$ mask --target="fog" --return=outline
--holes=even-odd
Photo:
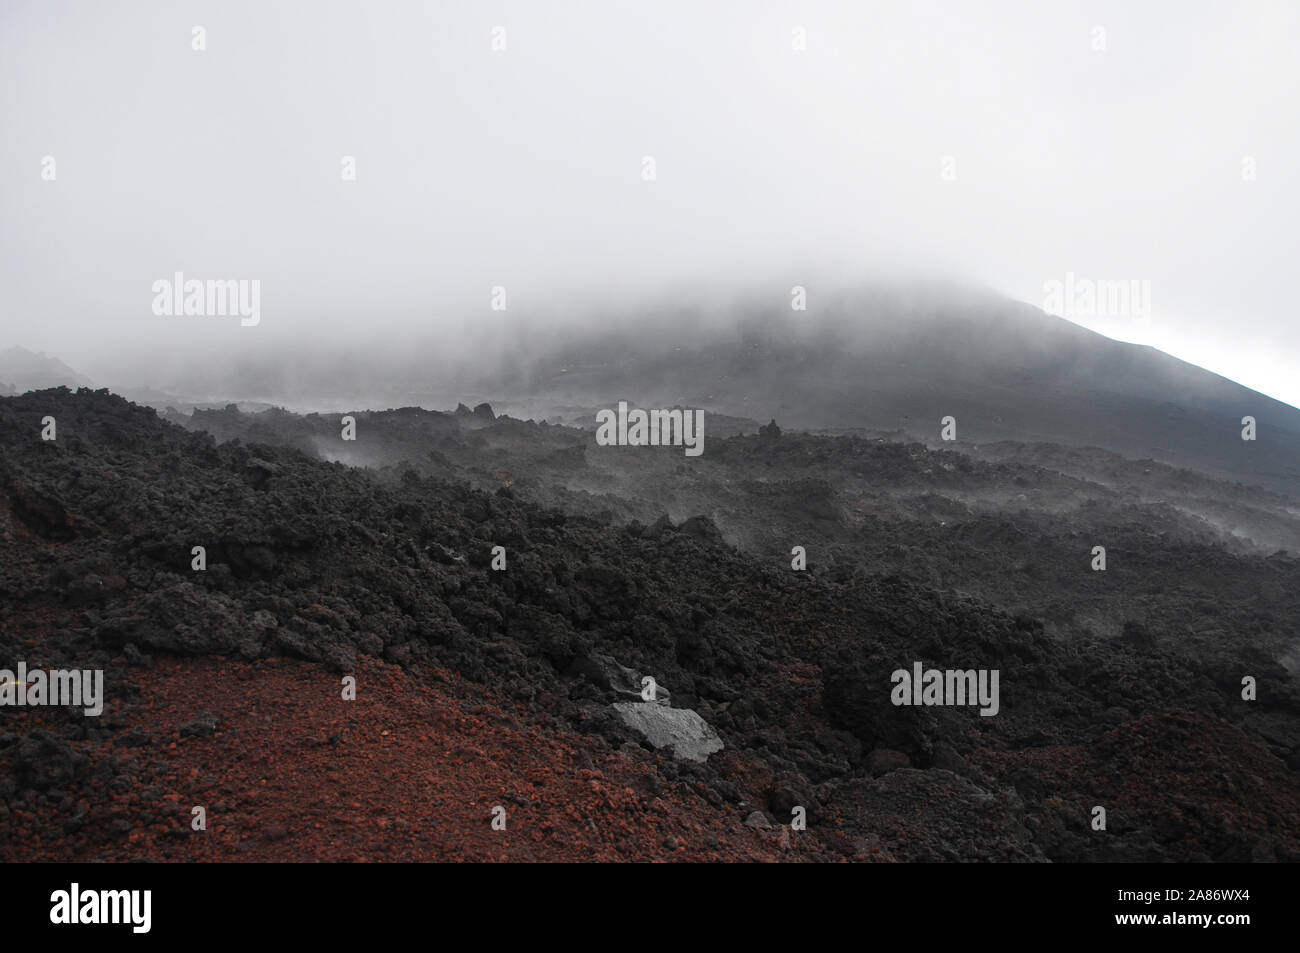
[[[1300,345],[1294,332],[1300,192],[1293,166],[1300,151],[1300,13],[1292,3],[706,3],[8,3],[0,11],[0,348],[15,344],[56,355],[98,382],[170,385],[198,366],[210,374],[251,362],[377,351],[436,365],[551,325],[642,318],[652,303],[788,298],[791,286],[806,285],[811,312],[822,288],[903,277],[967,281],[1042,307],[1047,281],[1147,282],[1150,308],[1066,316],[1107,335],[1153,345],[1293,404],[1300,404]],[[181,272],[187,279],[260,281],[260,319],[155,315],[153,283]],[[493,310],[494,288],[504,289],[505,310]]]

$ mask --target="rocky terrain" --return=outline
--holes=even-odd
[[[1101,447],[1135,461],[1146,459],[1300,498],[1300,410],[1152,348],[1113,340],[1030,306],[978,288],[900,283],[811,289],[808,311],[791,311],[788,289],[776,286],[744,299],[715,301],[705,288],[681,287],[657,306],[620,306],[598,314],[569,310],[478,333],[473,345],[404,334],[397,354],[382,334],[341,348],[304,340],[291,355],[251,347],[236,364],[206,355],[160,365],[156,387],[191,397],[170,399],[133,389],[119,391],[163,410],[170,404],[183,411],[238,400],[242,409],[265,403],[334,412],[349,406],[439,408],[488,401],[513,415],[575,424],[623,398],[643,407],[685,406],[748,420],[749,432],[773,418],[787,429],[864,428],[926,442],[939,440],[941,418],[953,415],[959,442],[986,444],[1001,441],[1055,445],[1063,451]],[[1256,440],[1242,441],[1243,417],[1255,419]]]
[[[341,415],[225,410],[157,413],[104,391],[53,389],[0,399],[0,667],[104,669],[109,702],[98,719],[64,707],[0,709],[0,855],[7,859],[542,859],[1263,861],[1300,859],[1300,697],[1296,692],[1300,511],[1285,495],[1092,449],[1015,443],[929,446],[896,432],[800,433],[735,420],[708,433],[704,456],[687,459],[678,448],[596,447],[590,430],[498,416],[492,409],[353,411],[356,440],[341,439]],[[923,667],[1000,672],[1000,708],[989,718],[970,706],[895,706],[890,673]],[[1092,570],[1093,546],[1106,547],[1106,571]],[[207,830],[192,829],[193,807],[205,808]],[[44,417],[56,418],[57,438],[41,439]],[[806,549],[806,569],[792,568],[792,548]],[[1094,807],[1106,808],[1106,830],[1093,829]],[[1256,700],[1242,699],[1244,677],[1256,680]]]

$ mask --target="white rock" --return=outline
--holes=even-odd
[[[660,704],[641,702],[623,702],[613,706],[624,722],[644,736],[655,749],[670,748],[675,757],[698,762],[705,762],[709,755],[723,748],[723,743],[716,731],[693,710],[670,708]]]

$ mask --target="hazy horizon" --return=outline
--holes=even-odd
[[[1143,343],[1298,407],[1300,348],[1293,331],[1300,190],[1287,162],[1300,148],[1300,10],[1286,3],[1055,6],[997,2],[975,10],[941,2],[871,11],[850,3],[566,5],[264,4],[141,3],[130,6],[14,2],[0,10],[0,123],[7,132],[0,146],[0,297],[6,342],[53,354],[93,378],[291,349],[312,341],[341,350],[382,337],[399,356],[426,340],[502,339],[544,323],[567,296],[581,313],[635,312],[648,300],[686,283],[725,298],[809,286],[809,311],[817,308],[817,281],[848,283],[900,273],[969,282],[1045,308],[1049,282],[1135,283],[1142,304],[1061,316],[1116,339]],[[260,281],[261,319],[160,317],[151,310],[153,283],[181,271],[188,279]],[[508,292],[507,310],[491,310],[494,287]]]

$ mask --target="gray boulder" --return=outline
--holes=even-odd
[[[670,749],[675,757],[696,762],[705,762],[709,755],[724,748],[718,733],[694,711],[689,709],[676,709],[653,703],[641,702],[620,702],[613,706],[625,724],[637,731],[656,749]]]

